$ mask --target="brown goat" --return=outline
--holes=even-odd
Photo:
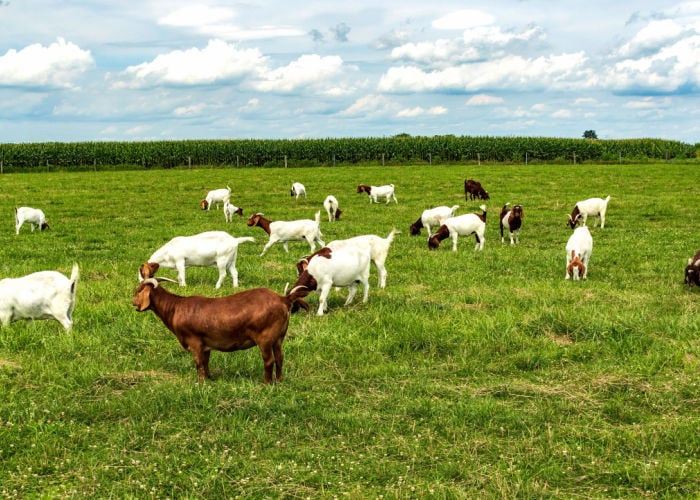
[[[480,183],[472,179],[467,179],[464,183],[465,196],[465,200],[472,200],[476,199],[489,200],[490,198],[489,193],[484,189]]]
[[[200,382],[210,377],[209,362],[211,350],[227,352],[247,349],[257,345],[261,352],[264,364],[264,381],[268,384],[272,382],[273,364],[276,369],[276,381],[282,381],[283,355],[282,344],[288,328],[290,314],[302,308],[308,311],[308,305],[302,298],[310,292],[303,287],[296,287],[283,297],[268,288],[257,288],[218,298],[195,296],[183,297],[172,293],[160,286],[154,278],[147,278],[137,289],[132,302],[138,312],[152,310],[176,336],[183,347],[192,353]]]
[[[499,221],[500,223],[500,231],[502,243],[504,243],[504,228],[508,228],[511,246],[512,245],[519,242],[519,235],[522,224],[522,219],[524,218],[524,214],[522,206],[518,204],[514,205],[512,208],[508,208],[511,203],[506,203],[503,207],[501,212]]]
[[[684,283],[689,285],[690,287],[695,286],[700,286],[700,250],[698,250],[693,258],[688,260],[688,263],[685,269],[685,276]]]

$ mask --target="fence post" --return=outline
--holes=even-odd
[[[286,168],[288,167],[287,156],[288,155],[284,155],[284,167]]]
[[[525,164],[527,167],[528,163],[528,152],[526,152],[525,155]]]
[[[191,160],[191,156],[188,156],[188,168],[191,169],[192,167]]]
[[[477,153],[478,164],[480,167],[480,152]]]
[[[432,166],[432,155],[433,154],[429,153],[429,165]]]
[[[385,155],[386,154],[382,153],[382,165],[384,168],[385,164]]]
[[[576,154],[574,151],[573,156],[573,163],[576,164]]]
[[[3,160],[0,160],[0,174],[4,173],[3,170]]]
[[[239,168],[239,157],[237,154],[236,159],[236,167]]]

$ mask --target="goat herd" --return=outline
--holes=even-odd
[[[396,229],[384,237],[371,234],[324,243],[320,229],[320,210],[314,220],[272,221],[257,212],[248,218],[247,225],[260,227],[270,236],[260,256],[276,243],[281,243],[288,253],[288,241],[307,240],[312,253],[297,262],[298,278],[291,290],[280,295],[266,288],[257,288],[218,298],[176,295],[159,286],[159,282],[172,280],[154,275],[160,267],[176,269],[179,286],[186,286],[185,269],[192,266],[217,267],[219,275],[215,288],[220,288],[229,272],[235,288],[239,285],[236,264],[239,243],[255,241],[252,237],[234,237],[224,231],[210,231],[191,236],[175,237],[153,253],[139,268],[139,285],[131,302],[138,312],[153,311],[176,336],[183,347],[192,353],[200,381],[210,377],[209,360],[211,350],[232,351],[258,346],[263,358],[265,383],[272,383],[274,366],[276,380],[282,380],[283,355],[282,344],[288,328],[290,314],[301,308],[310,310],[303,298],[313,291],[320,293],[317,315],[323,315],[328,307],[327,298],[332,287],[349,287],[346,305],[354,300],[358,284],[362,285],[364,303],[368,300],[370,261],[378,271],[380,289],[385,287],[387,274],[385,263]],[[41,271],[23,277],[0,279],[0,321],[3,326],[20,319],[55,319],[68,331],[71,327],[79,269],[76,263],[69,278],[56,271]],[[481,212],[455,216],[456,206],[427,209],[410,227],[410,234],[416,237],[424,226],[428,233],[428,249],[436,249],[445,238],[451,237],[453,251],[457,250],[457,237],[474,234],[476,242],[475,250],[483,250],[487,206],[481,205]],[[606,211],[610,196],[576,202],[568,222],[573,232],[566,245],[566,279],[586,279],[593,245],[592,236],[586,225],[588,217],[594,217],[594,224],[604,228]],[[511,246],[517,244],[524,214],[522,206],[506,204],[501,211],[499,221],[502,243],[507,229]],[[200,205],[204,211],[222,205],[226,221],[231,221],[234,214],[243,216],[243,210],[231,204],[231,188],[209,191]],[[30,207],[15,208],[16,235],[25,222],[41,231],[49,228],[43,211]],[[360,184],[356,193],[367,193],[370,203],[397,201],[393,184],[375,186]],[[685,284],[700,286],[700,249],[688,263],[685,272]],[[487,200],[489,195],[479,182],[469,179],[464,182],[465,198]],[[334,196],[328,196],[323,203],[329,222],[337,221],[342,213]],[[296,181],[289,192],[294,197],[306,196],[306,188]],[[322,248],[315,252],[316,242]]]

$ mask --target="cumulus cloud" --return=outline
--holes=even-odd
[[[78,88],[76,83],[83,73],[94,66],[94,60],[89,50],[83,50],[77,45],[59,37],[56,42],[52,43],[48,46],[43,46],[39,44],[32,44],[20,50],[10,49],[0,58],[0,86],[21,86],[41,88],[42,87],[72,89]]]
[[[341,42],[348,42],[348,35],[351,29],[348,25],[344,23],[340,23],[334,27],[330,28],[330,30],[333,34],[336,41]]]
[[[186,50],[178,50],[157,56],[153,61],[128,67],[121,76],[121,80],[113,85],[117,88],[135,88],[165,85],[207,85],[243,77],[241,76],[255,74],[266,67],[267,58],[262,55],[258,49],[240,49],[235,46],[220,40],[210,40],[207,46],[203,49],[193,48]]]
[[[499,104],[503,102],[503,98],[486,94],[478,94],[471,97],[467,102],[467,106],[481,106]]]
[[[352,90],[347,85],[346,73],[355,67],[344,65],[340,56],[321,56],[312,54],[302,56],[285,66],[267,72],[251,85],[256,89],[265,92],[273,92],[288,93],[298,91],[311,91],[324,93],[330,95],[342,95]]]
[[[369,115],[393,109],[394,107],[390,100],[385,96],[374,94],[359,97],[351,106],[350,106],[339,114],[342,116],[348,116],[352,117]]]
[[[447,108],[440,106],[436,106],[426,109],[420,106],[416,106],[418,107],[404,109],[400,110],[397,114],[398,117],[402,117],[411,118],[423,115],[442,115],[447,113]]]
[[[469,9],[464,9],[458,11],[452,12],[432,22],[432,26],[437,29],[444,30],[464,30],[475,27],[493,24],[494,18],[492,15],[482,11]]]

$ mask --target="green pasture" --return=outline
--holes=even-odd
[[[682,285],[685,262],[700,246],[700,191],[696,166],[646,163],[642,165],[524,165],[148,170],[0,175],[0,277],[14,277],[49,268],[69,274],[74,261],[80,264],[74,329],[66,333],[56,321],[20,321],[0,329],[0,498],[94,498],[388,498],[561,497],[566,498],[697,497],[700,491],[700,291]],[[343,306],[347,290],[332,292],[327,316],[315,317],[318,294],[308,296],[312,312],[293,315],[285,342],[285,380],[272,386],[264,386],[262,361],[258,349],[211,355],[212,380],[199,385],[191,356],[152,313],[136,313],[131,305],[139,265],[171,237],[218,229],[257,240],[240,246],[238,260],[240,290],[262,286],[281,292],[296,279],[295,261],[310,252],[306,242],[291,242],[289,255],[278,244],[259,257],[268,235],[246,225],[246,217],[257,210],[273,220],[312,218],[321,209],[324,241],[371,233],[386,236],[395,226],[399,231],[387,260],[387,288],[378,290],[376,270],[372,268],[369,302]],[[411,238],[407,227],[428,207],[459,204],[458,214],[475,211],[481,202],[464,200],[463,179],[479,179],[490,192],[485,249],[475,253],[473,237],[460,239],[457,253],[446,240],[437,251],[428,251],[426,234]],[[564,223],[576,200],[611,194],[605,229],[592,228],[594,245],[587,282],[565,281],[565,245],[571,231]],[[216,270],[189,268],[186,288],[164,283],[174,293],[219,296],[234,292],[230,278],[216,291]],[[201,211],[198,204],[207,190],[228,185],[247,216],[226,224],[221,210]],[[501,244],[497,217],[504,202],[523,204],[525,215],[519,246]],[[31,233],[27,224],[15,236],[13,206],[42,207],[52,230]],[[354,192],[359,184],[395,184],[398,204],[369,204],[366,195]],[[328,193],[337,196],[344,214],[339,222],[328,223],[321,203]],[[292,181],[305,183],[309,197],[296,200],[288,195]],[[175,272],[164,268],[159,274],[174,278]]]

